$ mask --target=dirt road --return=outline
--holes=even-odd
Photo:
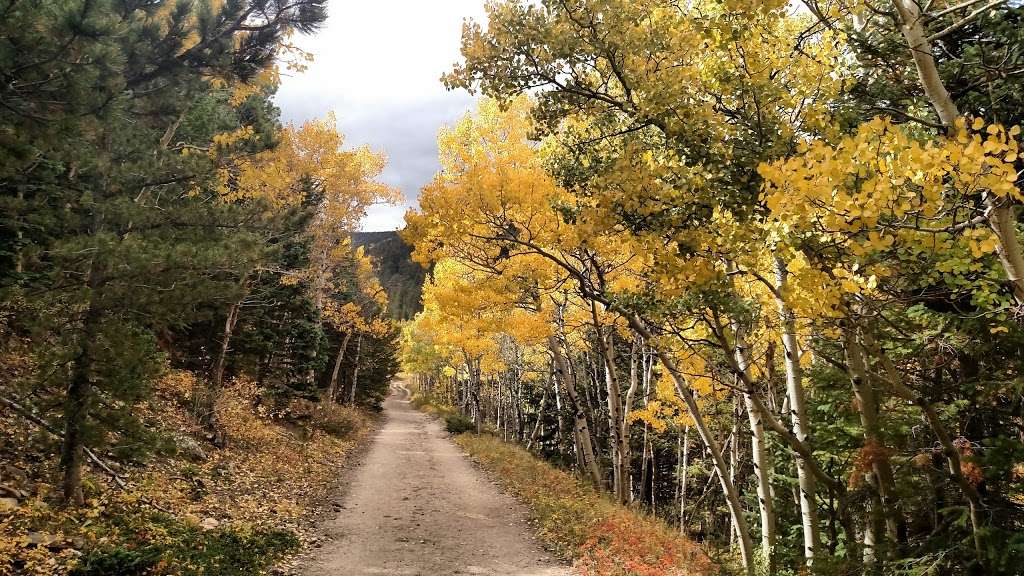
[[[386,420],[360,466],[352,472],[351,484],[336,517],[325,526],[328,541],[311,555],[302,573],[308,576],[391,575],[440,576],[478,574],[501,576],[564,576],[572,573],[532,541],[521,507],[469,463],[459,449],[446,436],[439,423],[410,407],[400,392],[385,401]]]

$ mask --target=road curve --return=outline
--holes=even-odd
[[[351,483],[336,517],[324,525],[327,542],[309,557],[302,572],[305,576],[406,575],[439,576],[481,574],[497,576],[566,576],[572,573],[532,541],[521,505],[507,495],[469,463],[459,448],[448,438],[439,423],[410,407],[404,391],[397,391],[384,404],[386,419],[358,468],[353,471]]]

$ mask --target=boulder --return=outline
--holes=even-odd
[[[188,436],[180,436],[176,438],[176,447],[179,454],[193,461],[201,461],[206,460],[207,456],[198,442],[194,439]]]

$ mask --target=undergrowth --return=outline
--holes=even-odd
[[[166,515],[151,515],[140,519],[139,525],[125,527],[132,538],[125,538],[117,544],[97,546],[91,549],[71,572],[70,576],[144,576],[155,575],[196,576],[247,576],[259,573],[287,554],[296,550],[301,544],[293,531],[242,525],[206,530]]]
[[[474,431],[476,427],[471,418],[466,416],[457,410],[453,408],[435,403],[427,396],[420,394],[414,394],[410,402],[413,407],[439,418],[445,423],[445,427],[448,432],[452,434],[461,434],[467,432]]]
[[[508,444],[493,436],[462,434],[455,441],[468,452],[473,459],[485,468],[497,474],[501,481],[527,505],[539,536],[558,554],[572,561],[584,576],[674,576],[715,574],[717,569],[697,545],[681,536],[658,519],[615,504],[570,474],[536,458],[517,445]]]
[[[106,475],[87,468],[86,506],[76,509],[61,508],[57,496],[56,442],[15,415],[0,411],[0,440],[0,473],[6,486],[24,491],[14,509],[0,510],[0,576],[127,576],[144,575],[247,576],[260,574],[300,546],[310,527],[305,519],[328,494],[350,450],[369,426],[370,416],[361,410],[340,406],[323,407],[299,400],[272,412],[258,401],[256,386],[242,379],[229,385],[217,405],[218,418],[230,438],[227,448],[218,449],[207,443],[190,412],[199,381],[189,372],[171,371],[156,384],[152,400],[138,407],[136,415],[152,434],[153,446],[138,452],[153,456],[120,461],[114,449],[102,455],[127,484],[127,490],[114,486]],[[10,471],[24,476],[14,484]]]

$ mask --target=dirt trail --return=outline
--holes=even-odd
[[[572,573],[532,541],[522,508],[470,464],[460,450],[446,436],[439,423],[410,407],[400,390],[385,402],[386,419],[359,467],[352,472],[351,483],[336,517],[324,526],[328,541],[311,555],[302,574],[309,576],[386,575],[411,575],[438,576],[477,574],[504,576],[565,576]]]

